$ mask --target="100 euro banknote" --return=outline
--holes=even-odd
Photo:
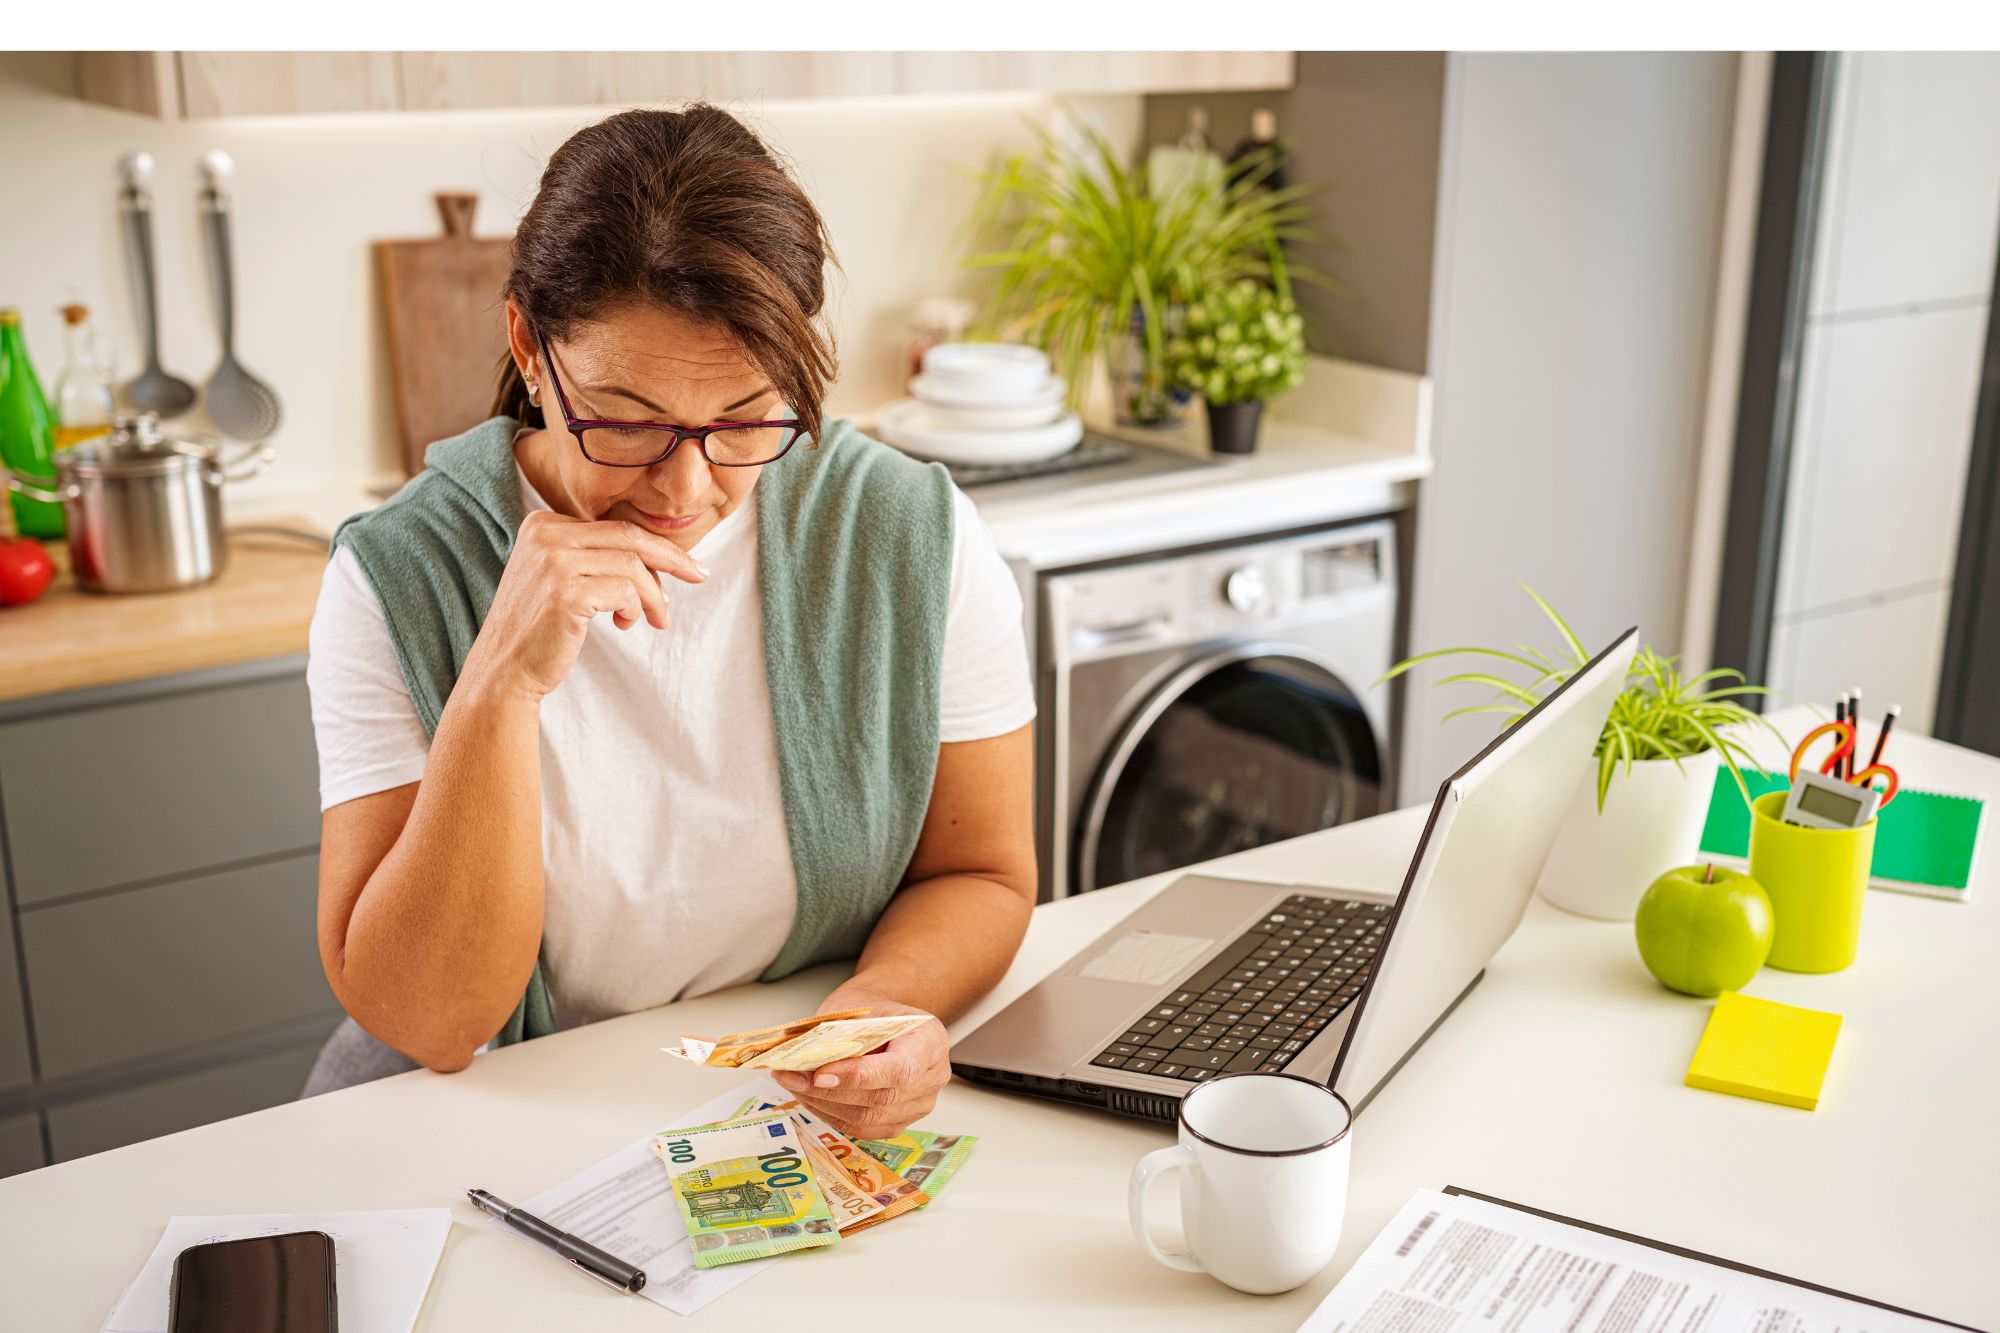
[[[808,1165],[807,1153],[790,1118],[780,1111],[702,1126],[662,1131],[654,1138],[654,1152],[666,1164],[698,1269],[835,1244],[839,1238],[838,1226]]]

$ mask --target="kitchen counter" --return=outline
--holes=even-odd
[[[36,603],[0,610],[0,702],[304,652],[326,555],[324,548],[295,537],[247,531],[231,537],[229,562],[220,578],[199,587],[165,593],[108,595],[82,591],[69,575],[67,551],[60,543],[49,548],[57,567],[56,581]],[[293,519],[274,522],[274,526],[305,526]]]

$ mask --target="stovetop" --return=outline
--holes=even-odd
[[[1030,463],[1002,464],[946,464],[955,482],[966,491],[978,488],[978,499],[1016,498],[1071,489],[1074,485],[1121,481],[1214,465],[1210,460],[1088,432],[1076,448],[1053,458]]]

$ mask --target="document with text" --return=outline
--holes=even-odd
[[[1426,1190],[1414,1196],[1301,1326],[1301,1333],[1725,1333],[1888,1333],[1961,1327],[1612,1235],[1471,1196]]]

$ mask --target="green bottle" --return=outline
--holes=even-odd
[[[52,460],[53,428],[51,411],[27,353],[18,309],[0,309],[0,464],[24,477],[54,487],[56,470]],[[15,493],[11,495],[18,532],[23,536],[47,540],[60,538],[65,530],[62,506]]]

